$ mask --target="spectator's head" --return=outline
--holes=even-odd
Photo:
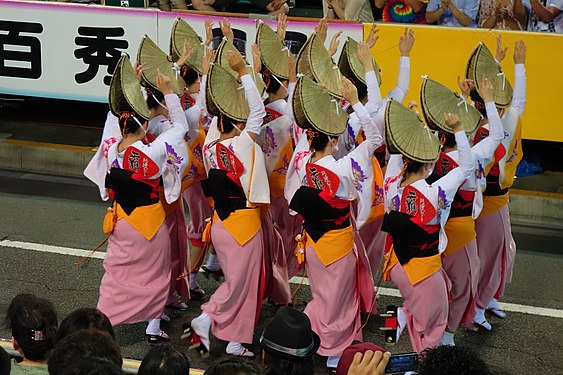
[[[55,342],[58,324],[57,315],[53,306],[49,301],[31,294],[18,294],[11,302],[8,308],[5,321],[6,327],[11,329],[14,349],[18,351],[25,359],[36,362],[45,362]]]
[[[470,349],[458,346],[451,346],[444,345],[428,349],[421,353],[419,359],[419,366],[418,375],[448,375],[452,374],[467,375],[486,375],[491,373],[486,364]]]
[[[120,349],[114,339],[106,333],[95,329],[83,329],[69,335],[57,342],[49,359],[48,364],[49,375],[55,375],[64,374],[64,370],[74,363],[86,357],[94,357],[103,359],[111,362],[120,367],[122,366],[122,358]]]
[[[366,342],[351,345],[345,349],[338,363],[336,370],[336,375],[346,375],[353,361],[355,354],[359,352],[364,353],[369,350],[374,352],[379,351],[385,353],[387,350],[372,343]]]
[[[225,358],[215,363],[211,366],[205,371],[204,375],[262,375],[263,373],[261,369],[253,362],[240,358],[235,357],[233,358]]]
[[[84,357],[70,364],[67,368],[62,370],[61,375],[123,375],[124,373],[120,367],[113,362],[106,359],[95,357]]]
[[[188,356],[169,345],[159,345],[150,349],[143,359],[138,371],[138,375],[189,375],[190,363]]]
[[[268,373],[278,375],[286,374],[297,375],[309,375],[314,373],[313,356],[320,344],[320,339],[318,335],[312,331],[309,318],[303,313],[295,309],[287,307],[282,307],[276,313],[272,320],[266,327],[260,338],[260,342],[264,351],[264,360]]]
[[[108,333],[115,341],[115,334],[109,318],[99,310],[95,308],[80,308],[70,313],[61,323],[58,330],[57,341],[58,341],[81,329],[96,329]]]
[[[11,370],[11,360],[10,356],[3,347],[0,346],[0,374],[10,374]]]

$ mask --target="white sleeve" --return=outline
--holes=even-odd
[[[283,114],[284,115],[288,117],[291,123],[294,123],[295,121],[292,104],[293,95],[295,90],[296,84],[295,82],[290,82],[288,85],[288,91],[287,104],[285,108],[285,110]]]
[[[201,75],[200,91],[199,98],[198,96],[198,101],[196,103],[197,105],[199,101],[199,103],[201,110],[201,116],[203,117],[208,115],[208,112],[206,104],[206,85],[207,75],[203,75],[202,77]]]
[[[363,105],[359,102],[353,105],[354,111],[358,117],[366,137],[366,141],[369,145],[370,154],[373,154],[376,148],[380,146],[383,142],[382,137],[378,129],[367,111]]]
[[[459,168],[462,174],[463,178],[462,182],[460,184],[466,179],[470,177],[474,173],[475,169],[475,163],[467,137],[463,130],[455,133],[455,137],[459,156]]]
[[[263,122],[263,119],[266,114],[264,105],[257,89],[255,83],[250,74],[245,74],[241,79],[245,92],[250,111],[249,116],[246,123],[245,131],[253,133],[258,135],[260,132],[260,128]]]
[[[524,64],[515,64],[514,68],[515,72],[515,76],[514,87],[513,92],[512,103],[511,107],[517,111],[521,117],[523,113],[526,100],[526,73],[525,69]]]
[[[385,173],[385,179],[395,177],[399,175],[400,174],[403,167],[403,159],[401,154],[392,154],[389,159],[387,163],[387,165]]]
[[[403,55],[400,59],[399,76],[398,74],[397,85],[388,95],[388,98],[391,98],[401,103],[404,99],[408,91],[410,80],[410,57],[403,57]]]
[[[479,160],[491,159],[495,150],[502,140],[504,136],[501,120],[499,116],[498,111],[494,102],[485,103],[489,125],[489,136],[484,139],[471,148],[473,154],[476,161]]]
[[[365,73],[365,79],[367,88],[368,102],[372,105],[376,105],[382,102],[381,91],[380,93],[379,84],[376,75],[374,71],[370,71]]]
[[[171,93],[166,95],[165,96],[166,105],[169,113],[169,117],[171,121],[174,126],[178,125],[188,131],[188,123],[186,117],[183,112],[179,97],[175,94]]]

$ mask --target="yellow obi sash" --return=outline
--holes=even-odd
[[[442,255],[438,254],[433,256],[420,258],[411,258],[408,263],[402,265],[402,266],[408,278],[412,285],[415,285],[437,272],[442,267],[441,256]],[[391,280],[390,273],[391,269],[399,262],[392,247],[391,249],[385,256],[385,260],[383,268],[384,272],[383,276],[385,281]]]
[[[306,235],[307,240],[306,245],[310,245],[315,251],[324,266],[326,267],[347,255],[351,251],[353,250],[354,244],[354,236],[352,227],[351,225],[346,228],[331,230],[323,234],[319,240],[315,242],[311,239],[309,235]]]
[[[116,203],[116,210],[117,220],[124,219],[148,240],[150,241],[154,236],[165,220],[165,212],[161,203],[159,202],[152,205],[136,207],[131,213],[131,215],[127,215],[120,205]]]
[[[469,216],[464,216],[460,217],[452,217],[448,219],[444,227],[444,229],[448,239],[448,243],[443,255],[447,256],[458,250],[474,239],[476,235],[474,220]]]
[[[509,193],[503,195],[497,196],[483,196],[483,208],[479,216],[485,216],[491,213],[495,212],[499,210],[507,204],[509,203]]]
[[[233,212],[226,219],[222,221],[215,211],[213,217],[213,222],[220,220],[227,230],[242,247],[245,244],[257,233],[261,226],[260,209],[256,207],[251,209],[240,209]]]

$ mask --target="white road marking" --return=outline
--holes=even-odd
[[[50,245],[8,240],[0,240],[0,247],[6,247],[45,252],[79,257],[88,255],[91,251],[81,249],[62,247]],[[501,302],[500,305],[506,312],[512,312],[557,318],[563,318],[563,310],[532,306]],[[394,288],[384,288],[382,287],[378,289],[380,295],[395,297],[400,297],[399,290]],[[309,281],[306,277],[301,281],[301,276],[295,276],[290,281],[291,284],[298,284],[309,285]],[[91,258],[100,259],[105,259],[106,252],[99,251],[90,255]]]

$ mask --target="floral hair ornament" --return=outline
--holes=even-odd
[[[320,134],[321,133],[317,131],[312,128],[307,128],[306,131],[307,140],[310,148],[311,146],[311,145],[314,139],[318,137]]]

